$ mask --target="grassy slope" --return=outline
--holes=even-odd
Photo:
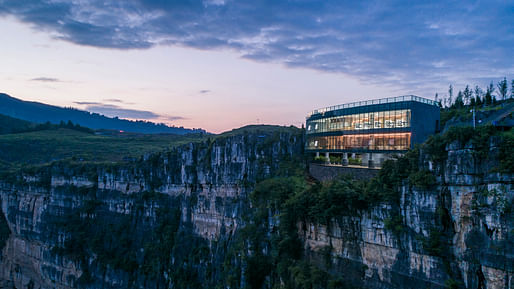
[[[0,114],[0,134],[14,133],[15,132],[27,131],[33,128],[35,125],[27,121],[22,120],[20,119],[14,118]]]
[[[445,108],[441,109],[441,113],[440,117],[441,121],[441,127],[445,127],[446,123],[450,125],[448,126],[461,125],[463,121],[467,125],[471,125],[472,115],[473,115],[471,111],[472,107],[468,105],[461,108]],[[476,107],[475,106],[476,112],[477,123],[479,119],[485,120],[489,117],[494,115],[498,113],[497,112],[514,103],[514,99],[508,99],[504,101],[500,101],[496,104],[487,106],[483,105]]]
[[[57,160],[70,159],[98,162],[112,162],[123,161],[124,158],[136,158],[148,152],[160,151],[175,145],[179,145],[193,141],[199,141],[204,138],[200,136],[160,135],[139,135],[133,134],[126,136],[105,136],[86,133],[68,129],[61,128],[54,130],[46,130],[22,133],[0,135],[0,168],[12,165],[17,166],[24,164],[41,164]]]
[[[240,134],[250,133],[289,132],[300,130],[294,127],[270,126],[258,125],[260,126],[247,126],[217,135],[183,135],[155,134],[149,135],[127,133],[119,135],[98,135],[65,128],[52,129],[0,135],[0,170],[14,170],[26,165],[39,165],[60,160],[69,160],[89,162],[119,162],[129,159],[136,159],[147,153],[163,151],[170,147],[189,143],[227,137]]]
[[[301,129],[293,126],[286,127],[288,126],[270,125],[248,125],[243,127],[237,128],[230,131],[225,132],[219,135],[220,137],[224,137],[249,133],[255,134],[260,133],[274,133],[272,132],[283,133],[281,132],[288,133],[297,132]]]

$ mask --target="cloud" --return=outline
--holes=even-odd
[[[107,1],[94,0],[72,1],[38,1],[0,0],[0,14],[16,16],[20,20],[33,24],[36,29],[54,32],[56,38],[82,45],[122,49],[143,49],[158,45],[174,45],[208,49],[228,49],[239,52],[242,57],[256,61],[280,63],[293,68],[299,67],[355,76],[365,83],[377,83],[398,86],[413,90],[422,90],[437,84],[480,78],[497,78],[505,75],[510,76],[514,70],[514,60],[511,55],[514,44],[514,22],[512,16],[514,5],[508,1],[486,1],[469,4],[459,2],[437,1],[423,2],[401,1],[344,1],[335,0],[319,1],[280,1],[254,0],[228,1],[214,0],[196,1],[192,0],[176,1],[147,0]]]
[[[150,111],[124,108],[117,105],[108,104],[96,102],[73,102],[76,104],[82,105],[86,105],[85,110],[105,115],[111,117],[115,117],[132,119],[147,120],[153,120],[171,122],[186,119],[181,116],[175,116],[161,115]]]
[[[199,93],[202,94],[206,94],[212,92],[209,90],[200,90]]]
[[[109,99],[104,99],[103,101],[107,103],[113,103],[122,104],[131,105],[136,103],[131,102],[127,102],[124,100],[115,98],[111,98]]]
[[[121,103],[125,103],[123,100],[119,99],[104,99],[104,101],[108,102]]]
[[[78,102],[74,102],[75,104],[82,105],[102,105],[102,103],[96,102],[88,102],[86,101],[82,102],[76,101]]]
[[[163,117],[163,118],[169,121],[183,120],[187,118],[180,116],[167,116]]]
[[[152,119],[156,119],[160,117],[160,115],[150,111],[123,108],[115,105],[103,104],[95,104],[93,105],[88,105],[85,109],[88,111],[94,112],[108,116],[113,117],[125,118],[134,119],[143,119],[147,120]]]
[[[37,77],[39,78],[34,78],[30,80],[32,81],[49,82],[60,82],[62,81],[56,78],[44,77]]]

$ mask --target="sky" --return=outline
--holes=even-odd
[[[355,101],[410,94],[431,98],[437,93],[444,96],[450,83],[459,91],[467,84],[485,86],[490,82],[514,78],[514,1],[364,1],[254,0],[250,1],[224,0],[183,1],[149,0],[104,1],[92,0],[0,0],[0,91],[21,99],[77,108],[130,119],[142,119],[193,128],[202,128],[215,133],[250,124],[273,124],[301,126],[308,112],[317,108]]]

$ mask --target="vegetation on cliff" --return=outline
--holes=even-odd
[[[86,199],[78,210],[67,210],[64,215],[58,218],[49,215],[48,231],[57,232],[64,232],[68,237],[62,245],[54,246],[51,252],[58,256],[65,256],[79,263],[84,271],[76,283],[80,287],[91,287],[99,281],[94,279],[93,275],[104,274],[109,270],[116,270],[130,274],[129,283],[136,282],[139,274],[148,287],[159,287],[172,282],[177,288],[202,288],[201,281],[204,277],[196,269],[200,263],[208,261],[209,251],[206,240],[196,236],[192,231],[191,224],[185,226],[181,221],[181,199],[154,192],[146,192],[135,194],[130,197],[118,196],[131,202],[131,214],[119,214],[109,211],[108,206],[101,198],[96,196],[96,189],[91,189],[84,195]],[[71,186],[60,188],[68,193],[77,193],[78,188]],[[149,211],[153,214],[149,216],[144,213]]]
[[[494,116],[496,112],[503,110],[506,107],[512,107],[514,100],[514,86],[511,87],[510,96],[508,92],[508,80],[505,78],[497,83],[496,88],[492,81],[485,90],[478,86],[473,88],[468,85],[462,90],[455,94],[453,85],[449,85],[448,94],[441,97],[436,93],[434,100],[441,108],[441,127],[448,127],[472,122],[474,110],[476,123],[479,124],[493,121],[490,116]],[[512,119],[512,113],[509,118]],[[514,85],[514,80],[511,81]]]
[[[227,166],[232,167],[232,158],[219,148],[247,145],[245,154],[255,155],[249,159],[249,166],[255,167],[256,175],[245,176],[235,185],[244,188],[253,187],[255,179],[264,180],[269,174],[283,176],[301,174],[304,170],[301,151],[302,147],[295,142],[295,137],[301,137],[301,130],[294,128],[281,128],[277,130],[266,127],[242,130],[236,135],[221,135],[198,143],[171,148],[167,151],[152,154],[130,163],[110,164],[93,162],[61,161],[42,166],[26,167],[21,175],[37,177],[37,183],[21,181],[21,185],[35,185],[45,188],[48,193],[72,197],[79,205],[75,207],[63,207],[59,213],[50,208],[43,217],[46,226],[43,231],[54,244],[52,251],[53,256],[68,258],[79,264],[83,272],[79,280],[73,281],[79,287],[94,287],[103,284],[99,277],[109,273],[128,274],[130,286],[137,283],[150,287],[168,287],[170,283],[176,288],[210,288],[221,282],[221,266],[225,249],[233,248],[232,242],[221,239],[217,245],[210,244],[203,238],[194,233],[191,220],[183,219],[183,212],[192,210],[199,205],[198,190],[201,186],[198,182],[198,174],[203,171],[210,173],[213,160],[211,156],[217,152],[222,154],[220,160],[228,159]],[[115,175],[121,172],[129,172],[145,181],[147,190],[140,193],[124,194],[120,192],[100,189],[102,182],[101,174]],[[184,181],[191,190],[191,196],[171,197],[158,192],[164,182],[182,185]],[[65,179],[80,178],[91,182],[85,186],[61,185],[51,187],[51,176],[58,176]],[[244,206],[236,204],[248,199],[226,201],[216,197],[216,207],[227,206],[249,207],[246,202]],[[110,199],[126,204],[122,212],[112,210]],[[181,179],[182,170],[187,174],[187,179]],[[241,169],[236,166],[236,174]]]
[[[56,214],[51,206],[46,216],[48,226],[42,229],[56,242],[52,252],[56,257],[64,256],[80,264],[83,272],[77,284],[86,287],[99,286],[100,277],[112,271],[128,277],[129,287],[137,283],[147,287],[206,288],[357,288],[366,286],[362,281],[366,268],[357,264],[346,264],[333,256],[331,246],[313,252],[306,249],[303,233],[308,224],[331,226],[347,218],[356,218],[373,208],[385,206],[390,214],[384,221],[385,229],[393,233],[399,243],[407,235],[415,240],[417,252],[440,258],[447,268],[447,288],[459,287],[460,277],[453,266],[454,258],[451,252],[451,239],[454,233],[448,208],[449,191],[437,191],[437,209],[428,236],[412,231],[405,223],[401,210],[402,187],[410,187],[420,191],[430,191],[439,184],[443,171],[438,171],[448,157],[448,149],[452,147],[472,148],[478,164],[497,153],[499,160],[497,167],[490,167],[484,174],[491,172],[513,173],[514,137],[513,132],[503,132],[489,126],[475,128],[467,127],[450,128],[443,134],[433,136],[426,142],[394,160],[386,161],[376,177],[366,182],[345,177],[322,183],[313,180],[306,173],[305,160],[300,153],[273,155],[277,151],[287,151],[295,137],[301,137],[301,130],[292,128],[250,127],[201,140],[193,145],[183,145],[125,163],[110,164],[69,159],[42,166],[24,167],[23,173],[40,176],[38,185],[50,190],[51,175],[67,177],[84,176],[93,183],[93,187],[60,186],[52,189],[54,194],[74,197],[81,204],[74,208],[70,207]],[[245,174],[236,184],[241,191],[250,194],[231,199],[216,198],[216,207],[238,207],[238,230],[232,235],[210,242],[194,233],[190,212],[202,203],[209,207],[208,201],[199,199],[197,193],[200,189],[198,174],[217,169],[213,157],[232,163],[234,156],[225,156],[219,147],[249,147],[245,162],[249,166],[255,166],[256,175],[250,178]],[[100,189],[98,182],[103,183],[99,173],[115,174],[123,170],[139,175],[147,184],[146,191],[130,194]],[[512,201],[501,197],[501,192],[482,190],[477,198],[475,211],[479,213],[490,205],[489,198],[501,205],[505,217],[512,212]],[[165,182],[183,185],[177,178],[183,174],[189,176],[185,185],[191,190],[190,196],[172,197],[158,192]],[[113,142],[86,152],[101,156],[104,149],[107,159],[115,154],[114,148],[124,148],[125,144]],[[476,244],[487,245],[481,232],[476,232],[468,241],[474,255]],[[108,198],[123,200],[125,207],[113,209]],[[503,251],[508,244],[491,242]],[[348,241],[358,246],[357,238],[350,235]],[[85,141],[81,134],[71,141]],[[185,151],[191,159],[181,162]]]
[[[328,255],[322,260],[309,256],[299,235],[299,227],[309,224],[320,224],[329,226],[343,216],[357,216],[368,209],[379,204],[389,204],[391,217],[385,220],[385,227],[399,237],[403,234],[413,234],[426,254],[441,258],[445,268],[448,279],[444,282],[448,288],[459,288],[462,284],[454,266],[454,257],[451,248],[451,242],[454,232],[446,202],[450,198],[447,191],[440,192],[438,204],[433,225],[427,237],[417,233],[408,232],[400,210],[401,187],[409,184],[420,190],[430,190],[437,184],[436,177],[427,167],[422,156],[429,156],[434,165],[441,165],[448,155],[447,150],[450,145],[471,146],[478,161],[486,159],[489,155],[492,141],[499,146],[499,167],[491,168],[491,172],[499,170],[504,173],[512,173],[513,137],[512,132],[501,132],[490,126],[483,126],[476,129],[469,127],[454,127],[443,134],[434,136],[426,143],[415,148],[393,161],[386,161],[377,176],[368,182],[358,181],[345,176],[322,184],[302,175],[276,177],[258,182],[251,196],[252,210],[246,225],[239,233],[235,247],[240,249],[228,255],[225,262],[226,270],[229,275],[225,280],[240,280],[241,276],[246,276],[249,288],[352,288],[364,285],[353,278],[333,269],[330,253],[331,249],[327,248]],[[249,250],[243,255],[247,267],[240,269],[234,261],[245,248]],[[363,275],[363,268],[355,268],[347,274]],[[228,282],[226,286],[237,287],[237,284]],[[507,204],[507,209],[513,205]]]
[[[0,251],[4,248],[5,244],[11,233],[6,220],[5,217],[4,212],[3,214],[1,207],[0,209]],[[0,256],[0,261],[1,259],[1,254]]]
[[[492,171],[496,171],[504,173],[514,173],[514,133],[512,130],[508,131],[499,131],[494,126],[489,125],[473,128],[468,126],[462,127],[451,127],[443,134],[437,134],[430,137],[422,147],[431,160],[440,165],[448,157],[447,149],[452,143],[461,146],[467,146],[474,151],[475,158],[478,162],[486,159],[491,152],[491,146],[498,146],[499,152],[498,159],[499,167],[489,168]]]

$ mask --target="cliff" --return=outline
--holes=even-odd
[[[161,154],[148,155],[141,161],[123,165],[110,164],[100,165],[57,163],[34,172],[26,172],[15,180],[0,184],[1,216],[6,219],[10,234],[2,250],[0,277],[5,286],[20,288],[74,288],[165,287],[172,286],[181,288],[201,282],[206,289],[220,278],[215,265],[219,265],[223,249],[216,245],[228,240],[241,223],[241,216],[248,207],[247,195],[256,182],[286,169],[282,165],[293,160],[302,165],[296,158],[302,155],[303,145],[300,130],[293,129],[283,132],[268,132],[242,133],[205,142],[181,146]]]
[[[330,248],[330,261],[327,267],[332,271],[341,271],[356,284],[371,288],[513,288],[514,256],[513,228],[514,224],[513,203],[514,196],[513,173],[498,173],[499,139],[492,138],[485,154],[480,152],[470,143],[454,142],[446,147],[446,158],[439,163],[433,161],[433,156],[422,151],[420,156],[421,166],[436,177],[436,184],[420,187],[404,180],[400,186],[400,199],[398,205],[384,204],[377,205],[356,215],[334,218],[326,225],[308,223],[300,229],[307,248],[318,258],[323,248]],[[348,274],[348,267],[353,268],[352,273]]]
[[[31,171],[26,171],[1,183],[0,244],[3,248],[0,263],[0,287],[13,288],[357,288],[512,288],[514,253],[512,237],[513,223],[513,174],[499,169],[501,140],[493,137],[487,138],[486,153],[473,142],[453,141],[438,151],[427,145],[400,161],[410,161],[408,176],[398,172],[394,183],[390,175],[403,166],[397,164],[385,169],[370,183],[345,179],[328,184],[321,184],[301,175],[305,170],[302,132],[292,130],[240,132],[204,142],[175,147],[164,153],[149,155],[133,163],[111,164],[58,163]]]

